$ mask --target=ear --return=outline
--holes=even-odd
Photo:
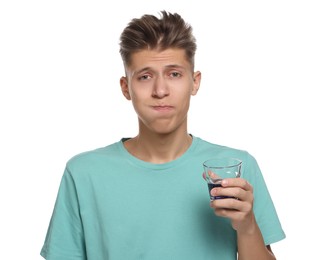
[[[123,94],[127,100],[131,100],[131,97],[129,91],[128,85],[128,81],[127,77],[124,76],[120,78],[120,84],[121,90]]]
[[[201,72],[199,71],[197,71],[193,73],[193,86],[192,93],[191,93],[193,96],[196,95],[199,89],[201,80]]]

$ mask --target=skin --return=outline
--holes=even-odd
[[[217,216],[229,218],[231,220],[232,226],[237,232],[238,254],[238,260],[248,260],[261,259],[259,260],[276,259],[271,249],[270,245],[264,246],[264,243],[262,235],[256,221],[253,211],[253,203],[254,199],[253,194],[253,188],[246,180],[239,178],[231,178],[229,179],[224,179],[221,184],[222,184],[222,188],[215,188],[211,190],[211,195],[216,196],[232,196],[238,199],[221,199],[215,200],[210,203],[211,208],[212,208]]]
[[[185,59],[185,51],[177,49],[169,49],[164,51],[150,50],[141,51],[132,55],[132,64],[126,68],[126,77],[122,77],[120,80],[121,89],[123,94],[127,99],[132,101],[135,110],[138,116],[139,129],[139,133],[136,137],[125,142],[125,146],[128,151],[135,156],[145,161],[156,163],[164,163],[175,159],[183,154],[190,145],[192,140],[187,131],[187,113],[189,108],[191,96],[195,96],[200,86],[201,72],[193,72],[191,64]]]
[[[138,117],[139,131],[138,135],[124,143],[126,149],[134,156],[145,161],[155,163],[164,163],[175,159],[182,155],[191,144],[192,140],[187,131],[187,117],[191,97],[196,95],[200,87],[201,75],[199,71],[193,72],[191,64],[187,61],[184,50],[178,49],[168,49],[163,51],[146,49],[133,54],[131,58],[131,64],[125,68],[126,76],[121,77],[120,82],[121,90],[126,99],[131,101]],[[214,196],[233,196],[239,199],[223,199],[211,201],[210,206],[217,216],[229,218],[233,227],[237,232],[238,260],[262,260],[275,259],[270,247],[265,245],[253,212],[253,188],[245,179],[236,178],[223,180],[221,188],[215,188],[210,192]]]

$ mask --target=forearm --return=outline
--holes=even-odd
[[[257,224],[256,223],[250,232],[241,233],[239,232],[237,233],[238,253],[238,260],[274,260],[276,259],[272,252],[265,246],[263,238],[259,228]]]

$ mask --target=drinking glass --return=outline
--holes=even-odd
[[[241,174],[242,161],[236,158],[225,157],[223,158],[213,158],[206,160],[203,164],[205,174],[205,178],[207,182],[210,198],[210,200],[229,198],[228,196],[211,196],[211,190],[216,187],[221,187],[221,183],[222,179],[229,178],[239,178]]]

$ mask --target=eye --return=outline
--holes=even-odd
[[[140,76],[139,75],[138,80],[143,81],[149,80],[151,77],[149,74],[145,74]]]
[[[176,78],[181,77],[181,74],[178,72],[171,72],[170,76],[173,78]]]

